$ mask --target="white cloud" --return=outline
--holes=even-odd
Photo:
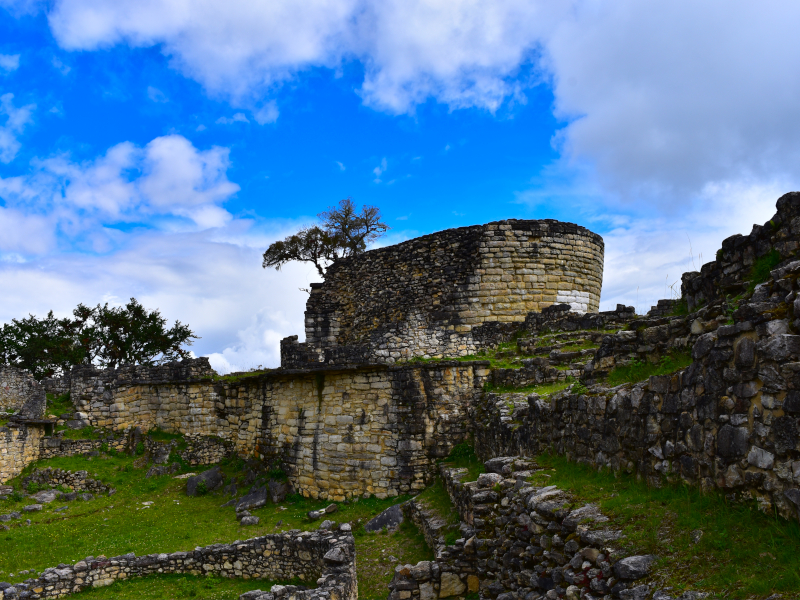
[[[153,102],[158,103],[165,103],[169,101],[166,95],[160,90],[152,86],[148,86],[147,91],[148,98]]]
[[[661,298],[679,297],[681,276],[685,272],[699,270],[702,264],[713,260],[724,239],[735,234],[749,234],[754,224],[764,224],[775,214],[775,201],[790,187],[790,182],[780,180],[766,184],[754,183],[738,185],[708,186],[693,207],[685,209],[678,218],[641,214],[630,216],[619,214],[606,214],[598,217],[593,224],[611,226],[610,230],[603,235],[605,242],[605,271],[600,310],[613,309],[617,303],[636,306],[639,313],[645,313]],[[592,223],[583,223],[591,229]]]
[[[18,69],[20,60],[20,54],[10,55],[4,54],[0,54],[0,70],[8,72],[12,72]]]
[[[61,74],[66,76],[71,70],[71,67],[63,62],[59,57],[52,57],[51,63],[55,69],[59,71]]]
[[[375,176],[374,183],[381,183],[381,176],[387,169],[387,161],[385,157],[381,161],[381,163],[373,169],[373,173]]]
[[[338,166],[340,171],[345,171],[346,169],[346,167],[342,162],[338,161],[334,161],[337,165]]]
[[[267,103],[259,109],[254,112],[254,117],[257,123],[261,125],[277,121],[279,114],[277,104],[273,101]]]
[[[137,223],[166,230],[185,229],[204,229],[224,226],[232,217],[221,205],[239,190],[239,186],[229,181],[226,174],[229,164],[228,149],[217,147],[199,151],[187,139],[177,135],[158,137],[142,148],[128,142],[118,144],[93,161],[74,163],[65,155],[34,161],[30,172],[26,175],[0,179],[0,199],[4,200],[7,206],[28,215],[47,215],[46,222],[50,224],[50,238],[59,235],[69,243],[97,251],[105,251],[115,245],[119,232],[108,227],[120,222]]]
[[[197,355],[221,355],[229,361],[229,367],[215,359],[211,363],[222,371],[244,369],[256,366],[276,367],[279,362],[279,340],[288,335],[303,334],[303,313],[307,295],[298,289],[317,279],[313,267],[295,264],[288,265],[279,272],[261,268],[261,254],[269,243],[289,230],[267,224],[258,225],[248,221],[234,221],[221,230],[183,233],[144,232],[128,234],[119,250],[107,255],[64,253],[18,263],[0,260],[0,323],[32,313],[41,316],[52,308],[58,316],[67,316],[79,302],[91,305],[109,300],[124,301],[134,296],[147,307],[160,309],[166,318],[187,323],[201,337],[192,348]]]
[[[231,117],[221,117],[216,120],[216,124],[232,124],[238,122],[250,123],[244,113],[238,112],[240,113],[236,113]]]
[[[643,3],[631,0],[610,3],[580,2],[572,18],[562,21],[546,42],[548,69],[554,74],[556,115],[572,120],[558,140],[568,157],[592,162],[601,183],[628,201],[647,199],[674,206],[689,204],[709,183],[742,182],[755,179],[765,182],[796,172],[800,151],[800,122],[797,118],[797,98],[800,93],[800,79],[786,75],[800,71],[800,41],[793,33],[793,25],[800,16],[800,5],[792,3],[754,4],[745,1],[696,3],[686,0]]]
[[[7,163],[12,161],[21,147],[18,137],[23,131],[26,125],[32,121],[31,115],[36,106],[35,104],[30,104],[20,107],[15,107],[13,102],[14,94],[7,93],[0,96],[0,115],[6,115],[6,121],[4,125],[0,126],[0,162]]]
[[[225,95],[242,105],[255,105],[264,94],[309,67],[339,68],[344,61],[356,56],[367,67],[361,93],[367,104],[394,112],[407,112],[430,96],[455,108],[473,105],[495,111],[505,98],[520,93],[514,78],[521,64],[529,60],[553,18],[567,9],[569,3],[543,4],[544,9],[526,0],[393,0],[378,2],[363,0],[309,0],[300,11],[293,2],[252,3],[245,0],[208,1],[190,6],[181,0],[57,0],[48,15],[51,27],[62,48],[84,50],[101,48],[122,42],[141,47],[161,44],[175,66],[213,92]],[[265,123],[278,116],[271,107]]]

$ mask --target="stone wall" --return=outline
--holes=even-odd
[[[286,339],[282,345],[282,366],[294,367],[309,363],[343,364],[354,363],[392,362],[415,357],[455,357],[473,354],[483,346],[496,343],[505,330],[494,325],[524,322],[528,313],[562,301],[570,304],[575,311],[598,311],[603,265],[603,242],[601,237],[577,225],[550,220],[534,221],[509,220],[439,232],[335,262],[329,267],[323,284],[313,284],[306,311],[306,342],[299,345],[295,339]],[[487,337],[484,327],[495,335]]]
[[[435,474],[435,461],[447,455],[453,446],[463,440],[467,433],[466,409],[480,391],[489,373],[486,361],[475,361],[350,368],[331,368],[313,371],[279,371],[239,378],[196,379],[149,383],[130,378],[116,380],[106,373],[89,370],[72,370],[72,401],[93,426],[115,431],[138,427],[145,431],[155,428],[191,436],[215,436],[241,455],[282,462],[295,489],[308,496],[338,500],[370,493],[382,497],[421,490]]]
[[[800,315],[798,288],[800,261],[774,271],[772,280],[758,288],[753,297],[733,311],[720,301],[692,315],[673,332],[679,337],[670,338],[673,322],[632,332],[633,338],[625,342],[630,349],[648,345],[649,329],[663,330],[658,342],[668,345],[681,338],[692,351],[693,365],[673,375],[652,377],[646,382],[609,389],[599,385],[578,396],[567,392],[553,395],[548,402],[530,395],[526,411],[516,405],[512,415],[502,397],[490,396],[476,406],[473,415],[477,453],[484,457],[516,453],[532,455],[552,448],[580,462],[638,473],[657,485],[664,476],[722,490],[736,498],[754,498],[765,511],[775,509],[785,517],[796,517],[800,503],[800,335],[795,335],[791,320]]]
[[[29,483],[34,483],[54,487],[64,486],[75,492],[91,492],[99,494],[107,494],[112,491],[112,487],[98,480],[89,477],[88,471],[83,470],[74,472],[62,469],[55,469],[48,467],[44,469],[35,469],[31,475],[24,478],[21,485],[27,489]]]
[[[104,446],[122,453],[127,448],[127,437],[110,435],[97,439],[74,439],[64,438],[57,436],[41,436],[38,454],[31,460],[40,460],[57,457],[66,457],[86,454],[86,453],[98,450]]]
[[[651,590],[648,579],[655,556],[626,556],[615,546],[622,533],[608,527],[609,521],[594,505],[581,503],[579,499],[553,486],[535,487],[527,482],[535,463],[516,457],[506,457],[487,461],[488,472],[472,482],[462,482],[465,470],[442,467],[442,476],[455,507],[462,519],[461,530],[463,536],[450,546],[438,546],[435,560],[397,567],[390,588],[389,600],[434,600],[438,598],[462,598],[479,590],[482,598],[496,598],[500,600],[555,598],[571,599],[600,597],[630,600],[648,597]],[[422,520],[426,519],[425,513],[417,513]]]
[[[187,446],[185,449],[178,451],[181,458],[188,464],[193,466],[198,465],[205,465],[216,464],[234,452],[234,443],[230,440],[223,439],[216,436],[196,435],[189,435],[185,436]]]
[[[763,225],[754,225],[750,235],[734,235],[724,240],[715,260],[703,265],[700,272],[683,273],[681,291],[690,311],[704,304],[723,299],[727,296],[735,297],[747,289],[752,269],[757,259],[764,257],[774,250],[782,262],[795,258],[800,247],[800,193],[794,192],[783,195],[776,203],[777,213]]]
[[[358,595],[355,565],[355,550],[353,536],[348,532],[301,532],[294,530],[286,533],[269,535],[229,544],[217,544],[185,552],[154,554],[136,557],[133,553],[109,558],[103,556],[86,558],[72,565],[63,564],[47,569],[39,576],[11,586],[0,584],[0,600],[15,600],[25,593],[30,599],[55,598],[89,588],[107,586],[115,581],[153,574],[170,573],[186,573],[194,575],[212,575],[228,578],[266,579],[274,581],[286,581],[298,578],[316,589],[301,590],[293,586],[276,586],[273,594],[250,592],[245,596],[262,600],[273,600],[285,596],[289,600],[357,600]]]
[[[39,458],[40,442],[43,435],[43,428],[24,424],[12,424],[6,427],[0,427],[0,483],[4,483],[17,475],[29,464]]]
[[[44,399],[45,393],[44,389],[33,377],[28,371],[14,367],[0,367],[0,412],[16,412],[21,410],[26,402],[34,401],[38,402]]]

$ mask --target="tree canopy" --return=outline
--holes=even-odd
[[[80,304],[73,311],[74,318],[56,319],[51,310],[45,318],[39,319],[33,315],[4,324],[0,332],[0,364],[15,366],[29,370],[38,379],[66,374],[76,364],[93,364],[102,368],[116,368],[123,365],[134,364],[151,365],[185,358],[191,355],[183,346],[190,346],[197,337],[188,326],[177,321],[170,327],[158,310],[148,311],[134,297],[123,307],[110,307],[107,303],[93,308]]]
[[[326,265],[339,258],[351,256],[364,252],[368,244],[378,238],[390,228],[382,222],[380,211],[377,207],[364,205],[360,212],[350,198],[340,200],[338,205],[318,214],[321,224],[304,228],[281,241],[277,241],[270,245],[264,253],[262,267],[273,267],[278,270],[285,264],[292,261],[313,262],[320,275],[324,277]]]

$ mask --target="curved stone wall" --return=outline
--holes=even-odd
[[[287,338],[282,346],[283,367],[300,366],[309,362],[333,364],[375,362],[391,362],[416,357],[455,357],[473,354],[482,347],[494,344],[531,313],[556,303],[568,303],[577,312],[597,312],[602,282],[604,244],[601,237],[582,227],[553,220],[505,220],[482,225],[446,230],[335,262],[328,270],[324,284],[313,284],[306,311],[306,344]]]

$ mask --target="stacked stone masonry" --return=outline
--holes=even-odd
[[[28,371],[14,367],[0,366],[0,412],[19,412],[25,404],[33,400],[38,401],[44,398],[45,390],[33,377]]]
[[[389,600],[455,598],[479,591],[482,598],[537,600],[541,598],[579,598],[610,597],[628,600],[647,597],[651,589],[648,578],[655,556],[626,556],[615,544],[622,537],[620,531],[609,528],[609,520],[594,505],[581,503],[575,498],[554,486],[536,487],[527,482],[536,466],[532,461],[519,457],[499,457],[486,462],[488,472],[472,482],[462,482],[466,470],[441,467],[442,476],[451,499],[462,519],[461,532],[463,537],[448,547],[436,540],[436,560],[397,567],[390,588]],[[412,517],[424,531],[436,531],[438,519],[412,503]]]
[[[777,213],[763,225],[754,225],[750,235],[734,235],[724,240],[715,260],[703,265],[700,272],[683,273],[681,291],[690,311],[708,303],[739,295],[749,287],[748,279],[757,260],[762,259],[774,251],[779,261],[787,261],[795,258],[800,248],[800,192],[791,192],[781,197],[777,202]]]
[[[29,476],[23,479],[23,487],[27,487],[31,483],[49,486],[53,488],[61,486],[68,488],[75,492],[89,492],[99,494],[107,494],[114,488],[98,480],[90,478],[88,472],[84,470],[74,472],[62,469],[55,469],[48,467],[44,469],[37,469]]]
[[[635,472],[657,485],[663,476],[725,491],[733,497],[754,498],[765,511],[777,510],[785,518],[797,518],[800,505],[800,336],[793,333],[800,322],[800,260],[774,270],[770,281],[757,288],[753,296],[731,313],[725,302],[717,302],[686,317],[643,320],[641,329],[623,331],[605,339],[592,364],[586,367],[587,380],[612,366],[678,348],[691,349],[693,361],[689,367],[672,375],[652,377],[648,381],[609,389],[598,384],[582,394],[560,393],[545,401],[532,394],[525,409],[516,404],[511,414],[503,397],[491,395],[474,407],[473,417],[477,452],[486,457],[515,453],[533,455],[551,448],[583,463]]]
[[[45,570],[40,576],[12,585],[0,583],[0,600],[15,600],[21,596],[35,600],[46,598],[56,598],[88,588],[108,586],[115,581],[159,573],[183,573],[231,578],[265,579],[275,581],[288,581],[297,578],[313,589],[301,589],[296,586],[275,586],[272,593],[254,591],[242,596],[262,600],[356,600],[358,596],[354,541],[350,532],[329,531],[303,532],[293,530],[285,533],[264,536],[247,540],[196,548],[192,551],[144,555],[137,557],[133,553],[109,558],[103,556],[86,558],[72,565],[62,564]]]
[[[329,267],[323,284],[313,284],[306,311],[305,343],[298,344],[296,337],[286,339],[282,345],[282,366],[297,367],[317,363],[331,364],[392,362],[415,357],[455,357],[469,355],[494,342],[507,330],[501,326],[524,321],[527,314],[557,303],[568,303],[576,312],[598,311],[603,269],[603,238],[579,226],[551,220],[531,221],[509,220],[439,232],[335,262]]]
[[[336,500],[371,494],[383,497],[421,490],[433,479],[435,461],[447,455],[451,447],[464,439],[467,433],[466,412],[489,375],[488,362],[475,361],[396,366],[379,365],[368,368],[337,368],[313,371],[279,371],[233,380],[217,380],[202,377],[180,381],[140,381],[127,377],[117,380],[112,373],[85,369],[72,371],[72,400],[93,426],[115,431],[138,427],[145,431],[157,428],[186,435],[189,441],[214,435],[220,453],[232,449],[241,455],[281,461],[296,489],[305,495]],[[205,369],[198,367],[193,370],[201,374]]]

